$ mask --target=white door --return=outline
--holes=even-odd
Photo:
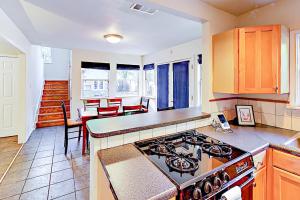
[[[0,57],[0,137],[12,136],[13,135],[18,135],[18,118],[17,113],[18,109],[17,98],[17,85],[16,83],[18,75],[19,60],[18,58]]]

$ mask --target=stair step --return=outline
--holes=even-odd
[[[68,84],[68,80],[45,80],[45,84]]]
[[[69,100],[69,96],[67,95],[50,95],[52,96],[45,95],[47,96],[43,95],[42,98],[42,100]]]
[[[68,89],[44,89],[43,91],[43,95],[50,95],[48,94],[53,95],[57,95],[61,94],[68,95]]]
[[[68,89],[68,85],[56,84],[45,84],[44,87],[44,89]]]
[[[61,106],[48,106],[46,107],[40,107],[39,112],[40,114],[53,113],[61,113],[62,111],[62,110]],[[70,111],[70,106],[68,105],[66,105],[66,111]]]
[[[41,107],[54,106],[61,106],[61,101],[59,100],[42,100],[41,103]],[[64,101],[64,102],[66,106],[71,104],[70,103],[70,102],[71,101],[68,100]]]
[[[57,112],[59,113],[53,113],[39,114],[38,117],[38,122],[44,121],[55,120],[63,119],[64,117],[62,112]],[[70,118],[70,112],[67,112],[67,118]]]
[[[70,111],[69,88],[69,81],[67,80],[45,80],[43,95],[41,100],[39,112],[38,117],[38,122],[36,123],[36,127],[38,128],[64,125],[64,117],[61,106],[62,101],[64,101],[66,106],[67,116],[69,119],[70,117]]]
[[[48,120],[50,121],[38,122],[36,124],[36,128],[50,127],[55,126],[60,126],[64,125],[64,120]]]

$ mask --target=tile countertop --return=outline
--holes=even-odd
[[[118,200],[125,200],[129,199],[134,200],[144,200],[148,199],[155,200],[165,200],[173,198],[177,195],[177,190],[175,185],[155,166],[138,150],[137,150],[135,146],[130,144],[120,146],[108,149],[98,151],[98,156],[106,172],[114,193]]]
[[[161,127],[181,123],[183,123],[195,120],[199,120],[203,119],[210,118],[211,115],[206,113],[201,112],[201,107],[193,107],[191,108],[187,108],[174,110],[170,110],[157,112],[152,112],[140,114],[101,119],[89,120],[87,123],[87,128],[92,137],[96,138],[111,137],[109,136],[119,135],[132,132],[139,131]]]
[[[246,127],[231,125],[231,129],[233,130],[233,133],[224,133],[221,131],[217,131],[211,126],[202,127],[197,129],[200,132],[213,138],[229,144],[237,147],[241,149],[249,152],[253,154],[256,154],[270,146],[276,148],[284,150],[294,154],[300,155],[300,149],[295,148],[283,145],[288,141],[294,137],[299,133],[295,131],[273,127],[261,124],[257,124],[256,127]]]

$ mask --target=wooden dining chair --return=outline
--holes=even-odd
[[[88,100],[84,100],[84,110],[86,110],[91,108],[98,109],[96,108],[100,107],[100,101],[101,103],[100,99],[86,99]]]
[[[107,99],[107,107],[116,106],[117,106],[121,107],[122,105],[122,98],[111,98]]]
[[[140,105],[135,105],[133,106],[123,106],[123,111],[124,115],[128,115],[141,113],[142,111],[142,106]]]
[[[142,111],[144,112],[148,112],[149,108],[149,103],[150,99],[145,97],[141,97],[140,104],[142,107]]]
[[[109,107],[99,107],[97,108],[98,114],[98,118],[102,118],[113,117],[118,116],[118,114],[119,106],[113,106]]]
[[[71,139],[76,139],[78,138],[78,141],[80,141],[82,127],[82,123],[81,120],[76,120],[68,119],[67,116],[65,103],[62,101],[61,105],[63,113],[64,118],[65,134],[64,140],[65,154],[67,154],[68,144],[68,140]],[[77,137],[73,137],[69,138],[69,134],[71,133],[75,133],[78,132],[78,137]],[[73,128],[77,128],[77,126],[79,130],[73,131],[69,131],[69,129]]]

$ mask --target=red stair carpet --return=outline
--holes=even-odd
[[[61,103],[62,99],[65,103],[67,112],[68,119],[70,116],[70,110],[69,89],[69,85],[68,81],[58,81],[46,80],[45,83],[41,102],[39,110],[38,119],[36,126],[38,128],[64,125],[62,109],[61,108]]]

